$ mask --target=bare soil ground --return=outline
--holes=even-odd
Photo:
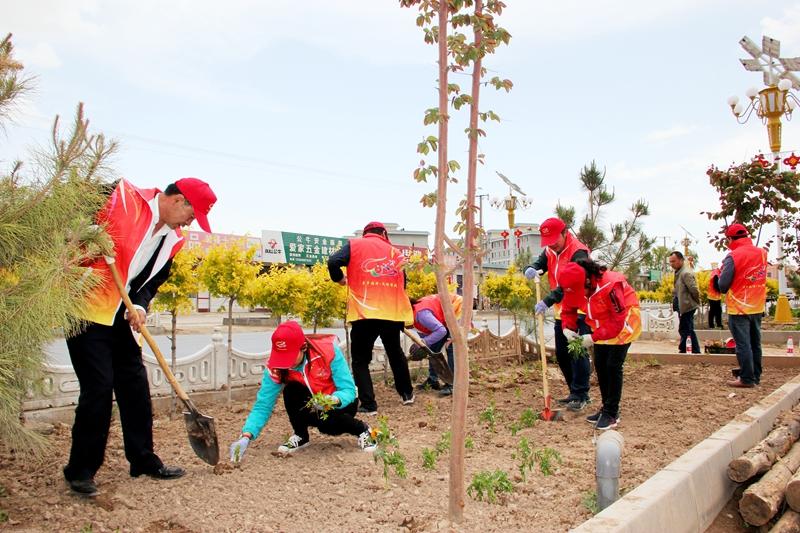
[[[60,473],[70,445],[70,427],[59,424],[50,438],[52,445],[43,458],[36,460],[0,447],[0,508],[9,514],[0,529],[23,531],[177,531],[181,532],[252,531],[428,531],[447,530],[448,453],[443,454],[431,471],[422,467],[422,448],[433,448],[448,429],[451,401],[432,391],[418,393],[414,406],[402,406],[392,387],[376,384],[380,410],[397,436],[407,463],[408,478],[383,478],[381,465],[356,447],[355,437],[311,434],[312,445],[288,459],[273,454],[291,430],[280,402],[263,435],[251,445],[240,469],[225,464],[213,469],[196,458],[189,447],[183,422],[160,415],[155,421],[156,450],[166,463],[185,466],[189,474],[180,480],[166,481],[129,477],[118,422],[113,422],[105,464],[95,478],[103,494],[91,500],[71,495]],[[474,446],[466,452],[467,482],[480,470],[506,471],[514,489],[493,504],[467,497],[465,519],[458,531],[565,531],[590,518],[594,485],[594,429],[582,419],[598,408],[600,396],[595,383],[592,389],[593,404],[578,416],[570,414],[564,422],[539,422],[512,435],[511,427],[526,409],[542,410],[540,373],[535,365],[493,364],[494,369],[475,368],[472,373],[468,427]],[[627,363],[620,426],[626,442],[621,483],[624,491],[630,490],[791,377],[787,371],[766,369],[759,389],[731,389],[724,386],[730,369],[717,366],[654,366],[643,363]],[[237,437],[250,404],[201,404],[201,410],[216,418],[219,437],[226,456],[227,444]],[[517,446],[524,436],[534,449],[552,448],[561,455],[552,475],[544,475],[537,466],[524,482],[519,474]],[[494,432],[479,415],[493,400],[496,410]],[[553,372],[554,397],[565,395],[565,388],[557,373]]]

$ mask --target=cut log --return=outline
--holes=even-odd
[[[786,485],[800,466],[800,444],[792,447],[791,451],[779,461],[758,481],[745,490],[739,504],[739,510],[742,517],[747,523],[757,526],[761,526],[769,522],[777,513],[784,499]]]
[[[788,508],[783,515],[769,531],[769,533],[795,533],[800,532],[800,514]]]
[[[793,510],[800,512],[800,469],[791,478],[786,487],[785,495],[787,503]]]
[[[792,446],[800,437],[800,414],[792,411],[784,425],[779,426],[773,430],[760,442],[741,456],[731,462],[728,467],[728,475],[731,480],[737,482],[743,482],[760,473],[766,472],[779,458],[786,454]]]

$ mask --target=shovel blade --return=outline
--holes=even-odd
[[[429,360],[433,369],[440,379],[449,385],[453,385],[454,377],[452,371],[443,355],[440,353],[433,353],[429,355]]]
[[[190,444],[197,456],[209,465],[216,465],[219,461],[219,448],[214,419],[204,415],[196,411],[186,411],[183,413]]]
[[[563,420],[563,413],[559,410],[555,410],[551,409],[551,396],[547,396],[545,399],[545,406],[544,410],[540,414],[540,418],[545,421],[558,421]]]

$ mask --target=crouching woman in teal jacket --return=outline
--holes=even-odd
[[[320,432],[329,435],[351,434],[357,437],[357,443],[362,450],[370,452],[376,448],[368,425],[355,417],[358,402],[353,378],[334,335],[305,335],[297,322],[289,321],[279,325],[271,336],[272,346],[263,380],[254,405],[244,424],[240,438],[230,446],[230,457],[232,462],[240,462],[250,442],[257,438],[272,414],[278,396],[282,389],[284,403],[294,434],[277,449],[280,453],[291,454],[309,445],[308,427],[317,427]],[[312,394],[323,394],[324,401],[312,402]]]

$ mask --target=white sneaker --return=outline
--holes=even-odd
[[[309,441],[302,442],[302,438],[296,435],[291,435],[288,439],[284,444],[278,447],[278,452],[286,454],[290,454],[294,453],[303,448],[309,445]]]
[[[359,435],[357,439],[358,444],[362,451],[370,453],[375,451],[377,444],[371,435],[369,427],[367,430]]]
[[[409,394],[405,394],[401,395],[402,403],[404,405],[410,405],[414,404],[415,398],[413,392]]]

